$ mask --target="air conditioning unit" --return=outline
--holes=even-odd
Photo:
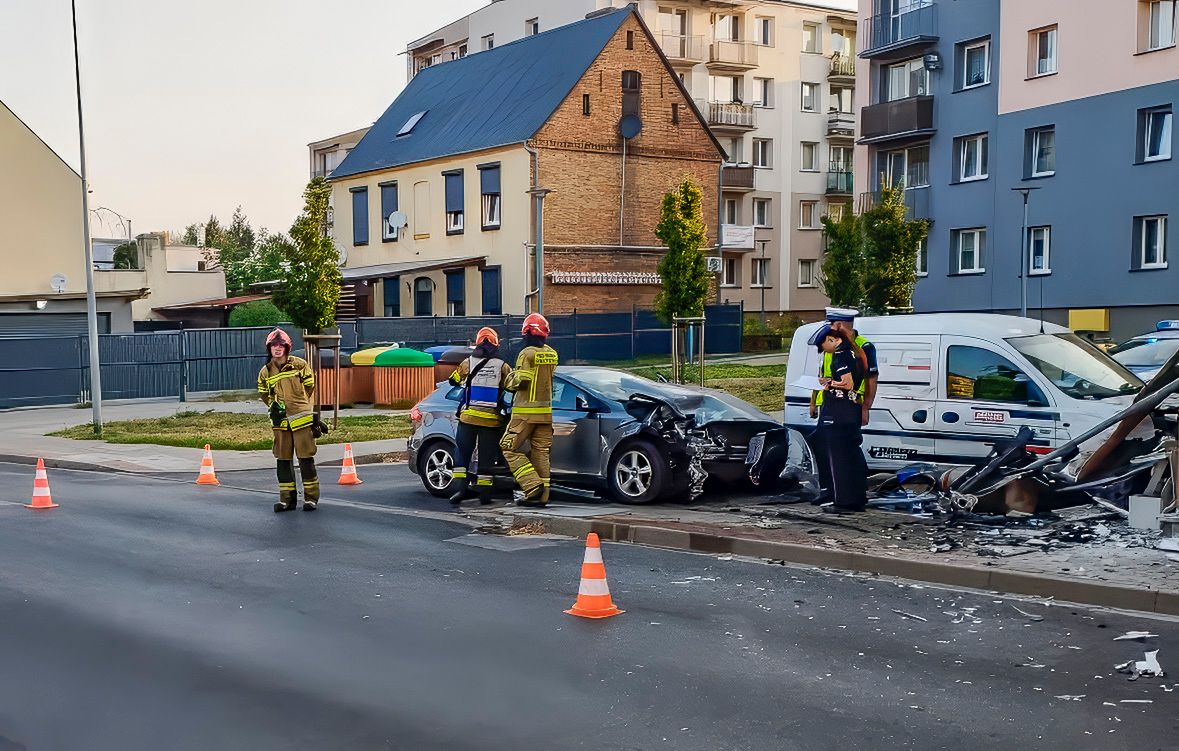
[[[934,52],[923,56],[923,63],[926,70],[934,71],[942,69],[942,60],[939,53]]]
[[[706,268],[709,273],[721,273],[723,266],[723,262],[721,257],[706,257]]]

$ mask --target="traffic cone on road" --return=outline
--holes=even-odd
[[[599,538],[596,533],[590,533],[587,538],[578,597],[572,608],[563,612],[577,616],[596,619],[610,617],[624,612],[614,605],[608,588]]]
[[[215,473],[210,445],[206,444],[204,448],[205,453],[201,463],[200,472],[195,484],[204,485],[220,485]]]
[[[358,476],[352,450],[350,443],[345,443],[343,464],[338,484],[343,485],[357,485],[362,483]]]
[[[30,504],[26,504],[26,508],[39,509],[57,508],[58,504],[54,503],[52,499],[45,466],[43,460],[39,458],[36,467],[33,492]]]

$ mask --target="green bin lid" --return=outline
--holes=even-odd
[[[380,353],[375,358],[374,365],[380,367],[428,367],[432,368],[435,364],[434,359],[430,354],[409,348],[393,348]]]
[[[372,366],[377,356],[392,348],[388,346],[376,347],[356,351],[351,356],[351,361],[354,366]]]

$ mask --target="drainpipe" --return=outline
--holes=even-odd
[[[536,307],[535,312],[543,313],[543,287],[544,265],[543,255],[544,249],[543,200],[551,190],[539,187],[540,154],[537,150],[524,141],[523,147],[532,156],[533,164],[533,174],[532,185],[528,193],[535,198],[534,211],[535,226],[534,231],[534,272],[536,287],[526,294],[526,298],[535,295],[536,299]]]
[[[717,256],[722,258],[722,270],[721,274],[723,275],[723,234],[724,214],[723,181],[724,162],[722,161],[718,169],[718,219],[716,236],[717,240],[716,250]],[[718,275],[716,282],[716,304],[721,304],[721,276]]]

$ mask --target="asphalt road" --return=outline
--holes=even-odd
[[[1112,639],[1130,628],[1151,630],[1164,668],[1179,657],[1176,622],[1034,603],[883,580],[615,544],[603,548],[612,591],[626,614],[600,622],[564,615],[576,595],[583,546],[577,541],[484,537],[455,522],[420,517],[414,509],[438,508],[403,467],[360,468],[365,486],[329,489],[319,513],[272,514],[271,495],[164,480],[58,470],[49,474],[58,509],[36,512],[23,508],[32,484],[30,468],[0,465],[0,751],[367,749],[995,749],[1173,749],[1179,747],[1179,693],[1169,679],[1126,680],[1111,668],[1144,652],[1145,645]],[[270,479],[253,473],[221,480],[265,488]],[[1037,622],[1015,611],[1013,604],[1044,619]]]

